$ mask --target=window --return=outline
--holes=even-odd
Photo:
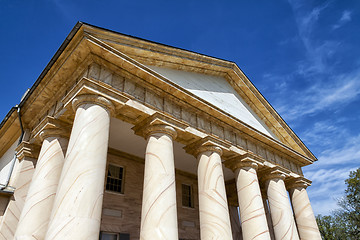
[[[109,164],[108,167],[106,183],[106,190],[112,191],[114,192],[123,193],[124,172],[124,168]]]
[[[130,240],[130,234],[124,233],[115,233],[101,232],[100,235],[100,240]]]
[[[193,208],[194,207],[193,200],[192,186],[187,184],[182,184],[182,206],[187,207]]]

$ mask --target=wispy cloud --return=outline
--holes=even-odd
[[[341,16],[337,23],[332,26],[332,29],[335,30],[341,27],[348,22],[350,22],[352,18],[352,12],[348,10],[344,10],[346,11],[343,11]]]
[[[320,113],[322,111],[331,109],[333,110],[342,107],[347,104],[348,104],[357,99],[360,94],[360,70],[356,70],[356,71],[344,74],[329,76],[326,82],[316,82],[311,86],[303,91],[293,93],[293,99],[296,99],[296,103],[292,102],[282,102],[277,103],[279,112],[285,119],[290,121],[308,115]]]
[[[298,32],[299,37],[302,42],[306,52],[307,59],[298,63],[298,74],[305,75],[320,73],[327,71],[326,64],[326,59],[332,55],[339,44],[339,43],[335,41],[331,41],[327,40],[320,43],[313,41],[312,35],[322,12],[328,7],[328,4],[326,3],[320,6],[316,7],[309,12],[301,11],[301,5],[298,1],[288,0],[293,9],[295,16],[295,20],[297,24]]]

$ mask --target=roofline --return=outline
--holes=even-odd
[[[11,108],[4,118],[0,124],[0,129],[5,125],[6,121],[10,118],[14,111],[16,111],[17,107],[16,108],[15,106]]]

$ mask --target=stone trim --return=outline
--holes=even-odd
[[[37,159],[39,155],[40,149],[40,147],[34,144],[31,144],[28,142],[23,141],[17,146],[15,150],[17,158],[21,161],[27,158]]]
[[[138,123],[132,128],[134,130],[135,134],[142,136],[146,139],[150,134],[154,133],[159,132],[165,133],[169,135],[174,139],[177,137],[177,131],[184,131],[187,126],[187,124],[174,118],[170,117],[158,112],[155,113],[149,117]]]
[[[85,104],[96,104],[103,107],[104,108],[108,111],[110,115],[114,115],[115,110],[115,106],[113,105],[111,101],[104,97],[99,95],[87,94],[83,94],[81,95],[77,95],[72,101],[72,106],[74,111],[76,112],[77,108],[82,105]]]
[[[286,188],[289,190],[291,190],[295,188],[305,189],[309,186],[311,185],[311,181],[303,177],[298,177],[296,178],[292,177],[285,181]]]
[[[46,116],[40,123],[39,125],[34,128],[32,132],[33,138],[37,138],[41,140],[42,142],[45,138],[50,137],[61,137],[66,138],[68,139],[70,135],[71,126],[68,124],[62,121],[58,120],[53,117],[49,116]]]
[[[224,163],[226,167],[231,169],[234,173],[237,169],[241,168],[248,167],[254,168],[256,170],[261,166],[263,166],[265,161],[253,154],[249,153],[229,159],[226,161]]]
[[[196,157],[201,153],[208,151],[216,152],[220,154],[221,155],[223,155],[224,151],[230,151],[230,147],[231,145],[224,141],[214,138],[210,136],[206,136],[208,137],[203,138],[188,145],[184,147],[184,148],[187,153],[192,155]]]

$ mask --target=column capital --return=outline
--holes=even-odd
[[[286,186],[288,190],[294,189],[296,188],[305,189],[309,186],[311,185],[311,181],[301,176],[299,177],[292,177],[289,179],[285,181]]]
[[[222,155],[223,151],[229,150],[229,149],[231,145],[223,141],[210,136],[206,136],[208,137],[203,138],[188,145],[184,147],[185,151],[190,154],[196,157],[201,153],[208,151],[215,152],[216,152],[221,155]]]
[[[246,153],[246,154],[238,156],[235,157],[227,160],[224,163],[226,167],[231,169],[234,172],[238,169],[246,167],[250,167],[255,169],[256,171],[260,165],[261,166],[262,166],[264,161],[255,155],[250,153]]]
[[[23,159],[28,158],[37,159],[39,154],[40,148],[40,147],[34,144],[31,144],[28,142],[23,141],[17,146],[15,150],[16,152],[16,156],[19,160],[20,161],[25,160]]]
[[[68,124],[62,121],[58,120],[53,117],[49,116],[47,116],[36,126],[32,132],[34,138],[38,138],[42,141],[48,137],[60,137],[68,139],[70,135],[71,126]]]
[[[267,169],[264,170],[259,173],[262,176],[261,179],[263,182],[267,182],[269,180],[274,180],[279,179],[283,180],[289,175],[289,171],[288,170],[284,168],[279,166],[275,166],[275,167]]]
[[[105,108],[109,112],[111,116],[114,116],[115,114],[115,107],[111,100],[110,100],[103,96],[95,94],[80,94],[82,95],[78,95],[73,98],[72,103],[73,110],[76,111],[79,106],[83,104],[89,103],[92,104],[96,104]]]
[[[135,125],[132,129],[134,130],[135,134],[142,136],[146,139],[150,134],[157,133],[164,133],[169,135],[174,139],[176,139],[177,135],[177,131],[183,131],[188,125],[183,122],[171,117],[165,115],[158,112],[157,112],[152,115],[146,118]]]

